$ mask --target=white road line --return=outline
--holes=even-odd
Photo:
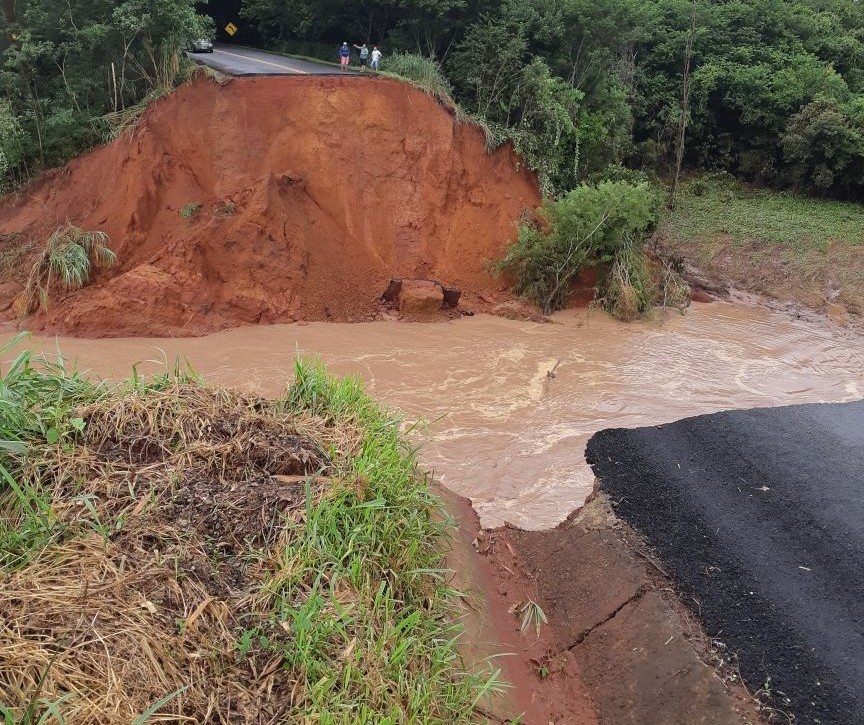
[[[287,70],[293,73],[298,74],[307,75],[308,73],[304,71],[282,64],[262,60],[222,50],[214,50],[214,53],[223,54],[242,59],[248,62],[263,64]]]

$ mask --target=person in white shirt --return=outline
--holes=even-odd
[[[374,71],[379,69],[379,63],[382,53],[377,46],[373,46],[373,49],[371,55],[371,63],[370,68]]]

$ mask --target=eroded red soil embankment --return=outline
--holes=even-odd
[[[53,301],[49,312],[27,322],[28,328],[85,336],[202,334],[243,324],[327,319],[353,321],[371,318],[390,277],[429,278],[464,289],[468,300],[503,298],[504,282],[487,274],[486,267],[512,240],[520,213],[540,203],[536,181],[508,148],[487,155],[481,130],[455,120],[431,98],[402,83],[382,79],[272,77],[236,79],[222,86],[200,78],[151,107],[133,134],[77,159],[0,203],[0,235],[20,235],[41,245],[52,229],[67,220],[85,229],[107,231],[120,261],[86,288]],[[186,220],[179,212],[190,203],[201,207]]]

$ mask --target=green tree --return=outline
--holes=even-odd
[[[600,264],[610,268],[619,259],[622,251],[636,248],[640,253],[633,256],[632,263],[642,265],[641,242],[656,223],[660,196],[646,183],[634,184],[608,181],[595,185],[582,184],[558,200],[546,200],[537,212],[541,222],[521,225],[517,242],[509,248],[506,255],[497,265],[498,269],[511,275],[516,293],[538,304],[547,314],[564,307],[573,281],[586,266]]]
[[[21,176],[28,170],[61,162],[100,139],[97,120],[108,112],[121,110],[142,101],[147,95],[169,89],[180,71],[180,47],[191,37],[212,32],[212,21],[195,13],[196,0],[34,0],[26,4],[18,3],[14,19],[9,13],[0,14],[0,35],[10,39],[0,56],[0,89],[20,132],[20,152],[10,172]],[[4,154],[9,158],[9,150],[4,144]]]

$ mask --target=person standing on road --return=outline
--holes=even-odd
[[[373,49],[371,55],[371,69],[376,72],[379,68],[379,64],[382,53],[377,46],[373,46]]]
[[[350,49],[346,41],[342,45],[339,51],[341,67],[344,71],[348,68],[350,59]]]
[[[355,44],[354,47],[358,49],[359,51],[360,64],[361,70],[365,72],[369,55],[369,50],[366,44],[364,43],[359,46]]]

